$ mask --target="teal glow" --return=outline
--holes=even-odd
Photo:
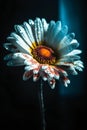
[[[59,15],[58,19],[61,21],[62,21],[63,24],[68,26],[69,30],[69,32],[75,32],[76,38],[80,44],[79,49],[83,50],[82,49],[82,39],[81,34],[82,36],[81,31],[81,24],[80,9],[80,5],[73,0],[74,1],[68,0],[60,0],[58,4],[58,17]],[[60,90],[60,95],[81,95],[83,91],[83,73],[80,72],[79,71],[77,76],[71,75],[73,76],[69,75],[69,80],[70,78],[71,83],[68,88],[66,88],[62,85],[61,84],[59,88]]]

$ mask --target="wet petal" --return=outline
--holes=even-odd
[[[27,79],[31,78],[32,74],[33,76],[33,71],[32,70],[30,71],[25,71],[23,75],[23,80],[29,80]]]
[[[3,45],[6,50],[13,52],[17,52],[18,50],[19,49],[15,46],[13,45],[15,44],[10,43],[6,43]]]
[[[34,26],[34,21],[31,19],[29,19],[28,22],[31,27]]]
[[[60,62],[72,62],[80,59],[80,56],[76,55],[72,55],[74,56],[65,56],[60,59]]]
[[[68,31],[68,27],[66,25],[63,27],[62,28],[56,36],[55,39],[54,44],[55,42],[56,46],[58,46],[57,43],[58,45],[60,41],[61,43],[61,41],[67,33]]]
[[[52,28],[53,29],[55,25],[55,21],[52,20],[49,24],[47,32],[45,38],[45,40],[48,46],[49,44],[51,47],[50,42],[51,40],[50,39],[51,37],[50,36],[52,32]]]
[[[41,76],[44,81],[47,81],[48,77],[48,74],[43,71],[41,71],[40,74]]]
[[[43,18],[41,20],[40,18],[36,18],[34,21],[31,19],[30,18],[28,22],[24,22],[23,25],[15,25],[15,32],[12,32],[8,38],[6,39],[10,42],[8,42],[4,44],[5,49],[11,51],[12,53],[13,54],[9,54],[4,57],[4,60],[8,60],[7,65],[10,66],[17,66],[26,65],[25,68],[25,72],[23,76],[23,79],[26,80],[30,78],[31,76],[33,77],[33,81],[37,81],[39,79],[40,75],[44,81],[48,80],[48,82],[52,89],[56,87],[55,86],[56,80],[59,80],[60,79],[64,84],[67,87],[70,82],[70,81],[67,77],[69,72],[70,73],[74,75],[78,74],[77,70],[78,71],[82,71],[84,67],[83,62],[80,60],[80,56],[78,56],[82,51],[78,49],[76,49],[79,45],[78,41],[75,39],[75,35],[76,34],[72,33],[67,34],[68,30],[68,28],[66,25],[62,26],[60,21],[54,22],[56,21],[51,20],[50,23],[46,23],[48,22]],[[34,48],[35,50],[37,46],[41,46],[39,45],[50,47],[48,48],[52,49],[55,55],[56,59],[56,63],[53,62],[53,64],[44,64],[39,63],[39,59],[37,62],[32,52]]]
[[[48,77],[48,82],[52,90],[53,89],[55,88],[55,84],[56,82],[54,78],[52,78]]]
[[[36,82],[40,77],[39,73],[37,74],[33,74],[33,81]]]
[[[67,54],[67,56],[70,56],[80,54],[82,53],[82,51],[78,49],[74,49],[73,51]]]
[[[39,45],[41,42],[42,41],[43,41],[44,36],[44,32],[42,23],[40,19],[41,18],[36,18],[34,22],[35,28],[34,26],[35,30],[35,33],[36,41]]]
[[[4,60],[9,60],[7,63],[8,66],[19,66],[24,65],[24,60],[25,60],[21,53],[13,53],[6,55],[4,58]]]
[[[79,46],[79,43],[77,42],[75,43],[73,43],[63,48],[58,51],[60,54],[65,55],[71,52]]]
[[[30,48],[23,40],[20,36],[15,33],[11,33],[11,37],[12,37],[15,39],[15,43],[14,43],[16,47],[21,51],[19,52],[29,53]]]
[[[43,18],[42,19],[42,25],[45,33],[47,31],[49,23],[48,25],[47,21]]]
[[[59,51],[61,48],[65,48],[64,47],[69,45],[73,39],[74,39],[75,35],[74,33],[69,33],[71,34],[66,35],[61,41],[58,46]]]
[[[61,21],[57,21],[56,24],[54,24],[52,31],[50,33],[50,43],[53,48],[55,48],[56,44],[55,43],[55,38],[57,34],[58,34],[61,29]]]
[[[63,82],[65,87],[68,87],[68,84],[70,84],[70,80],[66,77],[61,77],[62,82]]]
[[[32,45],[36,42],[35,41],[32,30],[31,26],[26,22],[23,23],[23,24],[26,32],[29,39],[30,40],[28,44],[30,45],[28,46],[32,46],[30,47],[34,48],[34,45]],[[26,40],[27,40],[27,39],[26,38]]]
[[[14,26],[17,33],[18,34],[20,35],[23,40],[24,40],[27,45],[30,45],[28,46],[32,48],[32,43],[29,38],[27,34],[28,34],[26,30],[26,29],[23,28],[23,26],[19,25],[16,25]],[[25,23],[24,22],[24,27],[26,27],[25,25],[27,24]],[[33,34],[32,33],[32,35],[33,35]]]
[[[16,60],[11,60],[7,62],[7,66],[20,66],[24,65],[24,60],[22,59],[14,59]]]

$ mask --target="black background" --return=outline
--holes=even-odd
[[[10,32],[14,31],[14,25],[17,24],[21,24],[25,21],[26,21],[30,18],[34,20],[36,16],[37,17],[44,18],[49,22],[52,19],[56,21],[58,20],[59,16],[58,9],[59,5],[59,1],[57,0],[42,0],[44,1],[36,0],[37,1],[31,0],[17,0],[13,1],[7,0],[0,0],[0,54],[0,128],[12,128],[10,129],[17,128],[27,128],[33,130],[37,129],[41,130],[41,116],[38,97],[38,93],[40,84],[40,80],[36,83],[32,82],[32,78],[26,82],[22,81],[22,76],[24,71],[24,67],[7,67],[5,62],[3,61],[3,57],[8,53],[3,47],[3,43],[6,42],[6,38],[10,33]],[[72,4],[74,4],[74,8],[78,10],[77,13],[79,16],[81,31],[83,47],[82,46],[83,50],[82,59],[85,65],[85,67],[84,72],[80,73],[80,76],[75,77],[77,81],[78,79],[78,82],[75,86],[75,83],[72,83],[74,89],[70,88],[63,88],[63,91],[68,93],[64,94],[60,94],[60,86],[58,82],[55,89],[53,90],[52,91],[46,81],[44,84],[44,95],[46,123],[46,129],[49,130],[68,130],[87,129],[86,121],[87,115],[87,96],[86,75],[87,71],[86,67],[87,57],[86,53],[87,47],[87,15],[86,2],[83,0],[82,1],[76,0],[72,0]],[[75,93],[75,88],[78,88],[79,93]],[[67,3],[68,5],[68,0],[65,0]],[[73,80],[73,77],[71,82],[73,82],[74,78]],[[79,84],[79,81],[80,81],[81,84]],[[79,85],[80,87],[80,92],[79,89]]]

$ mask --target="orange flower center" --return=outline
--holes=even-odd
[[[46,48],[41,48],[40,50],[40,54],[45,57],[50,57],[51,55],[51,51]]]
[[[39,63],[44,64],[54,64],[56,61],[56,57],[54,51],[50,48],[46,46],[41,45],[37,46],[35,49],[31,50],[33,51],[31,52],[33,56]]]

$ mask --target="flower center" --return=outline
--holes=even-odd
[[[54,64],[56,61],[56,57],[54,52],[51,48],[41,45],[39,46],[38,46],[34,49],[33,49],[31,53],[32,53],[33,56],[39,63],[44,64]]]
[[[40,50],[40,54],[45,57],[47,57],[51,56],[51,51],[46,48],[41,48]]]

